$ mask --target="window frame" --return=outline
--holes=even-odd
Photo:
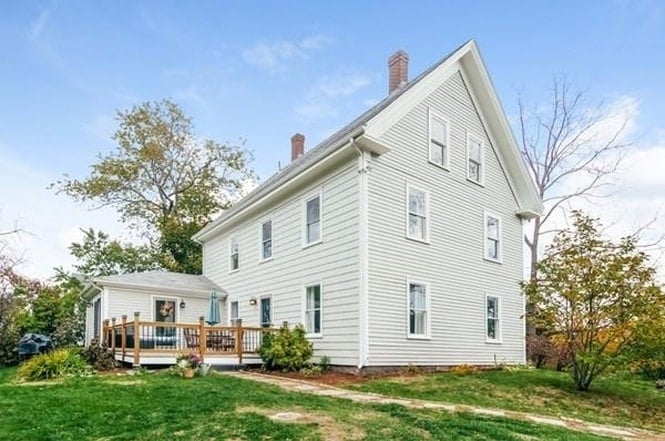
[[[320,188],[310,193],[302,199],[302,217],[301,221],[302,231],[302,248],[305,249],[319,244],[323,242],[323,204],[322,189]],[[308,234],[307,211],[307,204],[311,201],[319,197],[319,237],[318,241],[308,242]]]
[[[259,244],[259,263],[266,262],[272,260],[274,255],[274,230],[273,221],[271,217],[263,220],[259,222],[258,228]],[[270,223],[270,248],[271,252],[269,257],[264,257],[264,247],[266,241],[263,236],[263,227],[266,223]]]
[[[406,278],[406,338],[410,340],[431,340],[431,304],[430,283],[411,278]],[[410,321],[411,309],[409,299],[410,301],[410,289],[411,285],[421,285],[425,287],[425,303],[426,307],[425,312],[425,334],[412,334],[410,328]]]
[[[430,230],[431,218],[430,195],[429,191],[425,190],[421,187],[411,184],[407,182],[406,188],[405,215],[405,235],[407,239],[422,243],[429,244],[430,242]],[[410,211],[410,195],[411,189],[425,193],[425,237],[421,238],[410,235],[409,224],[411,212]]]
[[[272,327],[274,320],[274,308],[273,299],[272,295],[268,294],[268,295],[259,296],[258,303],[258,312],[259,318],[258,316],[259,327],[263,328],[267,328]],[[262,320],[263,316],[262,301],[267,299],[269,300],[270,306],[270,318],[269,316],[270,321],[267,326],[264,326],[264,322]]]
[[[502,342],[502,305],[501,296],[494,294],[486,293],[485,296],[484,309],[485,327],[485,339],[486,343],[501,344]],[[495,330],[496,336],[494,338],[489,337],[488,333],[489,329],[488,324],[490,318],[488,315],[488,302],[490,298],[496,299],[497,303],[497,317],[492,319],[495,320]]]
[[[485,156],[485,142],[482,137],[476,135],[470,132],[467,133],[466,152],[466,161],[465,165],[466,171],[466,177],[468,181],[480,186],[485,187],[485,163],[486,165]],[[480,159],[479,168],[480,166],[479,180],[476,180],[471,177],[469,172],[470,154],[470,144],[474,141],[480,144]]]
[[[236,320],[240,318],[240,311],[239,300],[231,300],[233,301],[229,301],[229,312],[228,310],[229,318],[229,326],[236,326]],[[233,316],[233,304],[236,304],[237,314],[236,318]]]
[[[502,263],[503,249],[503,222],[502,217],[495,213],[485,210],[483,214],[483,259],[490,262],[501,264]],[[487,243],[490,239],[488,235],[488,218],[495,218],[498,222],[497,257],[494,258],[488,255]]]
[[[451,154],[450,137],[451,124],[449,119],[444,117],[432,109],[428,107],[428,141],[427,145],[428,151],[428,161],[434,165],[445,170],[450,171],[450,158]],[[445,139],[445,143],[444,147],[446,152],[444,163],[438,163],[432,159],[432,143],[434,142],[432,137],[432,120],[434,119],[439,120],[446,127]],[[440,143],[435,142],[438,146]]]
[[[238,272],[240,268],[239,263],[240,265],[239,256],[240,240],[240,236],[237,232],[229,235],[229,268],[228,272],[233,273]],[[233,269],[233,242],[234,238],[236,239],[237,249],[235,254],[236,256],[237,267]]]
[[[303,284],[302,311],[302,322],[304,326],[307,333],[306,336],[309,338],[323,338],[323,321],[324,317],[323,292],[323,282],[314,282],[314,283]],[[319,291],[320,301],[318,310],[319,314],[320,327],[319,332],[308,332],[307,314],[308,310],[307,307],[307,303],[308,289],[317,286],[319,287]],[[316,307],[311,310],[316,312]]]

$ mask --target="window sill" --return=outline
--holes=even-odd
[[[496,259],[490,258],[486,256],[483,259],[488,262],[490,262],[496,264],[502,264],[502,259]]]
[[[408,236],[405,236],[406,239],[412,241],[428,245],[430,245],[430,241],[428,240],[421,239],[419,238],[411,237],[407,235]]]
[[[476,181],[468,177],[467,176],[466,180],[471,183],[478,186],[483,188],[485,187],[484,182],[480,181]]]
[[[315,334],[307,334],[304,336],[308,339],[321,339],[323,338],[323,334],[322,333],[319,333]]]
[[[272,261],[273,260],[273,256],[263,259],[261,259],[257,262],[260,264]]]
[[[486,339],[485,343],[486,342],[488,344],[502,344],[502,341],[498,339]]]
[[[431,336],[425,335],[407,335],[407,340],[424,340],[426,341],[431,340]]]
[[[434,166],[435,166],[444,170],[450,172],[450,169],[448,164],[444,165],[441,164],[433,161],[430,159],[427,161]]]
[[[239,272],[239,268],[236,269],[227,271],[229,272],[227,273],[229,274],[233,274]]]
[[[306,249],[320,244],[323,243],[323,240],[318,240],[318,241],[310,243],[303,244],[302,249]]]

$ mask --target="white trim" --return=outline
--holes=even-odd
[[[323,242],[323,191],[322,187],[319,187],[302,198],[302,211],[301,218],[302,240],[302,248],[305,249],[314,246]],[[316,241],[308,243],[307,240],[307,206],[308,202],[318,197],[319,199],[319,239]]]
[[[504,243],[503,236],[503,221],[501,216],[491,211],[485,210],[483,213],[483,256],[484,260],[495,263],[501,264],[502,260]],[[493,218],[498,220],[498,253],[497,258],[493,258],[487,255],[487,242],[488,238],[487,221],[489,217]]]
[[[480,186],[483,187],[485,186],[485,173],[486,163],[485,156],[486,144],[482,137],[468,131],[467,130],[466,145],[466,160],[465,164],[466,172],[466,177],[468,181]],[[480,172],[478,181],[474,180],[469,174],[469,165],[470,155],[469,157],[470,144],[474,141],[480,144]]]
[[[450,170],[450,159],[451,153],[450,136],[451,124],[449,119],[444,117],[428,106],[428,137],[427,141],[428,159],[429,162],[434,165],[448,171]],[[432,119],[436,119],[443,123],[445,127],[445,148],[446,152],[445,156],[445,160],[443,164],[433,161],[431,156],[432,151],[431,147],[432,143]]]
[[[258,262],[263,263],[272,260],[274,255],[274,228],[272,216],[269,216],[264,218],[258,222],[258,231],[259,245]],[[266,258],[263,258],[263,225],[268,222],[270,222],[270,232],[271,252],[270,256]]]
[[[228,274],[234,273],[239,271],[240,267],[240,235],[238,229],[229,235],[229,247],[228,245],[229,251],[227,256],[228,262]],[[235,237],[237,240],[238,249],[237,256],[237,260],[238,266],[233,270],[231,261],[233,241]]]
[[[485,343],[500,344],[502,343],[502,332],[503,326],[502,313],[502,309],[503,309],[501,296],[494,294],[485,293],[485,300],[483,305],[484,309],[485,327],[484,325],[485,333]],[[496,318],[498,326],[497,332],[498,338],[493,339],[488,337],[488,329],[487,325],[488,321],[487,310],[487,302],[490,297],[497,299],[497,318]]]
[[[155,315],[154,309],[156,300],[174,300],[175,303],[174,308],[174,323],[179,323],[180,321],[179,312],[180,314],[179,308],[179,304],[182,298],[170,296],[165,296],[154,294],[150,296],[151,301],[150,308],[150,321],[155,322],[157,321]]]
[[[323,334],[324,328],[323,324],[324,312],[324,306],[323,283],[319,281],[320,282],[307,283],[302,285],[301,310],[301,321],[307,333],[305,337],[313,339],[318,339],[323,338]],[[319,286],[320,304],[320,332],[316,333],[311,333],[307,332],[307,326],[306,315],[307,307],[306,309],[307,301],[307,288]]]
[[[227,322],[229,326],[232,326],[232,320],[234,320],[231,313],[232,309],[232,303],[237,303],[238,307],[238,317],[235,319],[240,318],[240,301],[237,299],[233,300],[229,300],[228,303],[228,317]]]
[[[405,211],[405,237],[410,240],[416,241],[421,243],[430,244],[430,226],[431,222],[430,203],[430,192],[420,187],[412,184],[407,181],[406,186]],[[421,238],[412,236],[409,234],[410,198],[410,191],[411,189],[425,193],[425,237]]]
[[[410,340],[431,340],[431,311],[430,288],[429,283],[407,277],[406,282],[406,338]],[[426,313],[425,334],[411,334],[410,329],[410,303],[409,305],[410,287],[412,285],[421,285],[425,287],[426,307]]]
[[[359,337],[358,366],[359,369],[369,364],[369,291],[368,278],[369,258],[368,245],[369,241],[368,204],[369,165],[371,161],[371,154],[361,150],[358,159],[359,183],[359,292]]]

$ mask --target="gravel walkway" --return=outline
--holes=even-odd
[[[260,382],[275,385],[287,390],[345,399],[361,403],[384,404],[397,404],[409,408],[442,410],[450,412],[465,412],[480,415],[510,418],[541,424],[549,425],[606,436],[614,437],[625,440],[665,441],[665,435],[641,429],[615,426],[586,422],[580,420],[495,409],[422,400],[390,397],[379,394],[347,390],[312,382],[253,372],[239,371],[221,371],[222,374]]]

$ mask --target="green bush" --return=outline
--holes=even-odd
[[[291,330],[287,327],[280,328],[278,332],[274,334],[265,333],[259,353],[263,361],[263,368],[267,370],[298,371],[309,364],[313,353],[313,345],[305,337],[306,333],[302,325],[298,325]]]
[[[93,339],[89,345],[89,346],[80,349],[80,354],[85,361],[97,371],[107,371],[112,370],[119,366],[117,361],[116,361],[113,353],[106,344],[100,344],[97,339]]]
[[[92,369],[85,361],[79,353],[79,350],[75,348],[65,348],[34,356],[19,367],[18,374],[18,379],[24,381],[35,381],[66,377],[68,376],[85,375],[92,373]]]

